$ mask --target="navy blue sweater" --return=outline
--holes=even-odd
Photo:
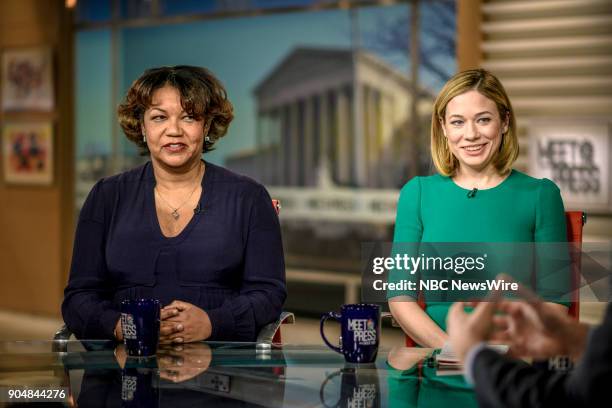
[[[155,210],[154,191],[155,181],[152,166],[150,162],[121,174],[100,180],[92,189],[81,211],[76,232],[69,282],[65,289],[62,313],[68,328],[80,339],[112,339],[115,325],[119,318],[120,301],[130,298],[158,298],[164,306],[176,299],[194,304],[207,312],[212,324],[211,340],[252,341],[261,327],[277,318],[281,311],[286,295],[284,259],[278,219],[265,188],[254,181],[209,163],[202,181],[203,192],[199,204],[201,209],[177,237],[167,238],[162,235]]]

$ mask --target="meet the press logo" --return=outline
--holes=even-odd
[[[121,317],[123,336],[125,339],[132,340],[136,340],[136,326],[134,322],[132,314],[121,313]]]
[[[365,345],[375,345],[377,337],[375,323],[373,319],[348,319],[348,330],[353,333],[353,339],[356,344]]]

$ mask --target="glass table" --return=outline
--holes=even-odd
[[[31,390],[32,401],[45,402],[44,406],[115,407],[193,407],[197,406],[232,407],[444,407],[452,403],[456,407],[477,407],[474,391],[456,371],[441,371],[434,366],[431,349],[399,347],[379,350],[377,361],[370,365],[353,365],[344,362],[343,357],[323,346],[285,344],[265,351],[257,350],[254,343],[225,343],[207,342],[161,347],[155,357],[147,359],[127,358],[122,345],[104,341],[74,341],[63,341],[60,348],[54,341],[0,341],[0,406],[18,406],[26,403],[27,391]],[[42,391],[54,393],[56,398],[48,398]]]

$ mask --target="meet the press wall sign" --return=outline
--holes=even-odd
[[[529,160],[530,174],[539,178],[545,177],[554,181],[560,187],[566,209],[575,209],[597,211],[612,210],[611,185],[611,163],[612,149],[611,134],[612,122],[601,120],[592,120],[578,119],[573,121],[550,119],[552,120],[530,122],[528,130],[529,138]]]

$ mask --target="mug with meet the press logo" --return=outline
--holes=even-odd
[[[348,304],[342,306],[340,313],[336,312],[329,312],[321,317],[320,328],[321,335],[326,345],[335,351],[344,355],[346,361],[352,363],[371,363],[375,361],[378,349],[380,337],[380,307],[375,304]],[[341,327],[341,338],[340,347],[333,346],[327,339],[324,333],[324,322],[329,319],[334,319],[340,321]]]
[[[161,304],[159,300],[153,299],[136,299],[134,300],[124,300],[121,304],[121,327],[127,355],[133,357],[143,357],[152,356],[156,354],[159,339],[160,325],[160,314]]]

